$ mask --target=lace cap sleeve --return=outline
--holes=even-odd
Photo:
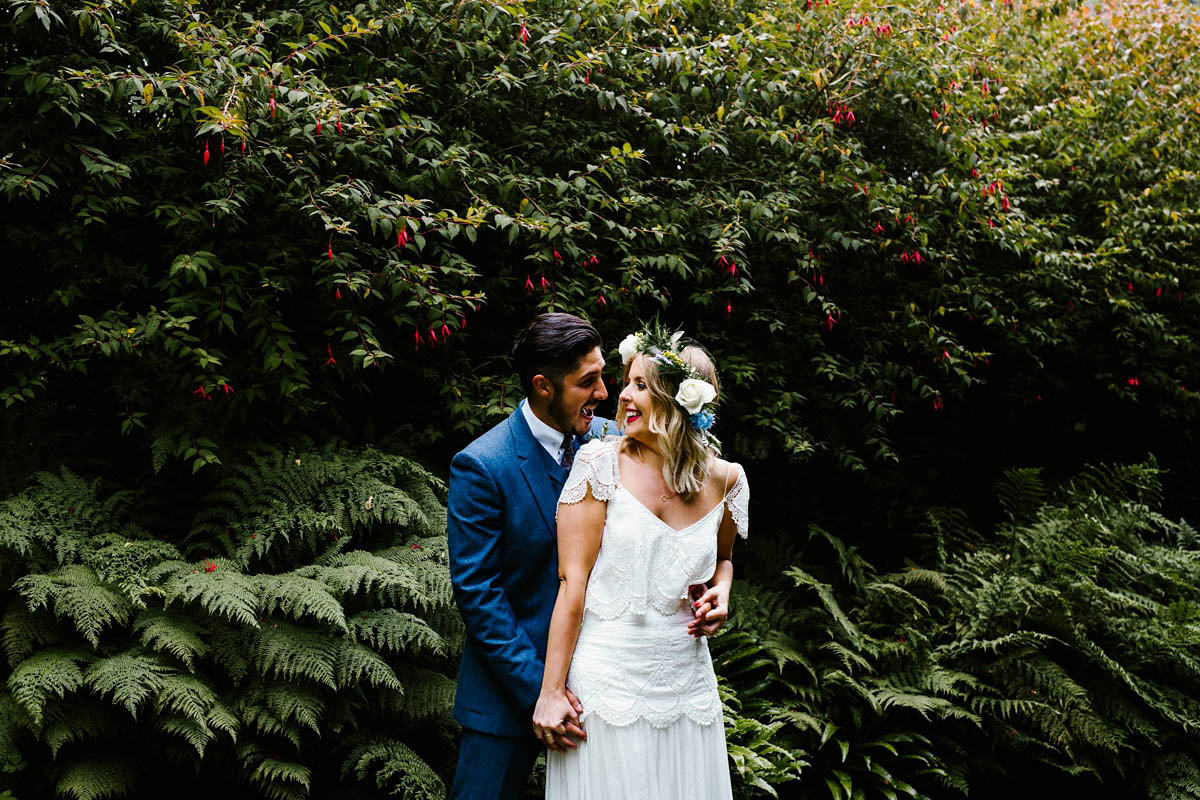
[[[608,501],[613,497],[618,486],[618,461],[615,441],[597,440],[586,442],[576,453],[571,470],[566,480],[559,499],[561,503],[571,504],[580,502],[586,497],[589,485],[593,496],[599,501]]]
[[[726,503],[736,527],[738,535],[742,538],[748,538],[748,519],[749,489],[744,468],[737,464],[738,476],[733,486],[729,491],[726,497]]]

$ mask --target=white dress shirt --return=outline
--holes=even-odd
[[[527,423],[536,440],[540,443],[556,463],[561,463],[565,433],[552,427],[537,417],[532,411],[527,399],[522,401],[520,408]]]

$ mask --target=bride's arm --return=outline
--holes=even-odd
[[[559,503],[558,512],[559,590],[551,619],[541,692],[534,711],[533,728],[536,735],[551,749],[560,750],[577,746],[571,737],[585,738],[576,709],[566,687],[566,680],[583,617],[586,586],[600,547],[607,508],[607,504],[595,499],[590,493],[579,503]]]
[[[688,625],[689,632],[695,636],[710,636],[715,634],[728,619],[730,594],[733,575],[732,552],[733,544],[737,536],[737,526],[731,512],[728,507],[722,517],[718,532],[716,569],[706,591],[694,600],[694,618]]]

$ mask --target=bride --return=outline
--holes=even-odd
[[[618,401],[617,416],[625,437],[591,441],[580,448],[560,498],[558,514],[559,590],[551,621],[545,671],[533,718],[534,733],[547,745],[547,800],[715,800],[732,797],[721,706],[705,636],[715,633],[727,617],[732,571],[731,553],[735,535],[746,536],[749,491],[743,469],[717,458],[718,442],[710,433],[718,384],[712,359],[697,345],[680,346],[681,335],[648,328],[621,343],[625,384]],[[582,714],[569,698],[568,687],[578,698]]]

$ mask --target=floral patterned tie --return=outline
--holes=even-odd
[[[565,473],[569,473],[572,465],[575,453],[575,437],[571,434],[564,435],[563,446],[563,451],[559,463],[563,468]]]

